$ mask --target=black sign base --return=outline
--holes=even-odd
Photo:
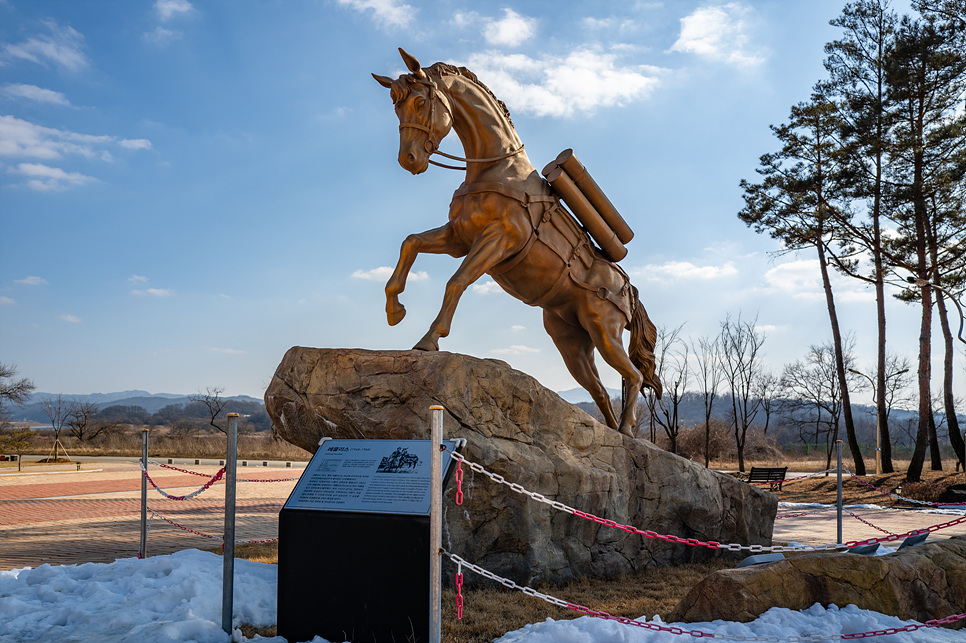
[[[279,515],[279,539],[277,632],[291,643],[309,641],[317,635],[334,642],[350,641],[355,643],[394,642],[429,643],[429,516],[335,512],[283,508]]]

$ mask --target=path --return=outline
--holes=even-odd
[[[35,467],[16,476],[16,470],[0,469],[0,570],[45,564],[71,564],[87,562],[108,562],[137,555],[140,536],[140,504],[141,470],[136,462],[100,462],[83,465],[81,472],[50,466],[43,476],[35,474],[42,468]],[[186,531],[155,516],[151,521],[147,545],[147,555],[168,554],[182,549],[219,547],[224,526],[224,483],[220,481],[191,501],[167,500],[149,486],[148,507],[172,521],[215,537],[209,538]],[[277,514],[296,483],[292,481],[237,483],[236,534],[239,540],[277,538]],[[157,485],[172,495],[186,495],[203,485],[208,479],[152,466],[148,471]],[[299,477],[304,463],[292,467],[238,467],[238,478],[273,480]],[[177,465],[181,468],[213,476],[220,467],[216,465]]]

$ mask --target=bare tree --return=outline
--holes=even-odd
[[[689,346],[680,336],[683,325],[670,330],[665,327],[658,328],[655,352],[657,376],[664,386],[664,394],[656,403],[655,421],[663,428],[668,439],[670,452],[677,453],[677,440],[680,429],[679,406],[687,388],[689,372]]]
[[[830,468],[833,446],[839,438],[840,428],[844,415],[844,406],[838,381],[835,346],[830,341],[820,345],[811,345],[804,360],[785,365],[781,379],[784,400],[781,410],[787,422],[799,426],[803,441],[808,430],[812,429],[813,444],[818,447],[820,437],[824,436],[826,455],[826,468]],[[851,369],[854,362],[854,338],[847,335],[845,347],[845,364]],[[849,369],[848,384],[854,389],[859,388],[865,380]]]
[[[761,408],[765,416],[765,421],[762,427],[764,435],[767,435],[771,417],[776,408],[776,393],[779,387],[779,378],[770,372],[762,372],[755,381],[755,394],[758,398],[760,402]]]
[[[189,398],[192,402],[199,402],[203,404],[207,407],[209,415],[209,425],[213,427],[217,430],[227,435],[227,429],[224,425],[224,419],[219,419],[223,412],[227,401],[220,396],[226,390],[222,387],[207,387],[205,392]]]
[[[107,429],[116,426],[117,422],[108,422],[98,421],[98,408],[96,404],[92,402],[76,402],[71,412],[67,421],[70,433],[79,440],[91,440]]]
[[[723,375],[719,358],[719,337],[700,337],[696,346],[692,340],[692,351],[694,355],[692,362],[692,373],[699,386],[699,393],[702,399],[704,409],[705,429],[705,467],[709,467],[710,459],[711,414],[718,394],[718,388],[722,382]]]
[[[9,405],[22,406],[29,398],[35,387],[32,381],[26,378],[15,380],[17,372],[16,366],[0,363],[0,426],[8,422]]]
[[[60,441],[60,436],[65,427],[66,427],[75,407],[75,403],[71,400],[64,399],[59,393],[55,398],[45,397],[41,402],[42,407],[45,414],[50,421],[54,436],[54,443],[52,451],[53,459],[57,460],[59,451],[63,446]],[[66,456],[66,448],[64,451]]]
[[[721,324],[719,337],[721,353],[720,358],[724,381],[730,390],[732,406],[731,417],[738,457],[739,471],[744,471],[744,450],[748,428],[753,424],[760,409],[760,400],[755,394],[755,384],[762,371],[761,350],[766,336],[755,329],[757,317],[750,321],[742,321],[740,314],[734,320],[729,313]]]

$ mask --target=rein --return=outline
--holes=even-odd
[[[435,82],[430,79],[416,81],[429,87],[431,92],[430,97],[430,115],[429,119],[430,127],[413,122],[400,123],[399,127],[400,131],[405,128],[413,128],[427,133],[427,139],[424,145],[427,152],[431,155],[439,155],[446,158],[467,163],[486,163],[504,160],[523,152],[525,148],[523,144],[518,148],[498,157],[471,159],[448,154],[438,150],[438,144],[435,140],[435,133],[430,129],[435,120],[435,109],[437,100],[437,94],[441,94]],[[468,168],[443,164],[430,159],[429,163],[443,168],[457,170],[464,170]],[[452,112],[444,101],[442,106],[448,111],[452,121]]]

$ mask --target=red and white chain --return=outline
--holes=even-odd
[[[193,498],[205,491],[221,479],[225,472],[223,467],[211,477],[203,486],[191,493],[183,496],[178,496],[170,495],[158,486],[151,478],[144,466],[139,460],[139,464],[142,470],[142,474],[153,487],[166,499],[179,501],[186,500]]]
[[[147,460],[149,464],[176,471],[192,475],[203,477],[210,477],[209,474],[197,472],[176,467],[151,460]],[[285,482],[296,481],[300,478],[290,478],[264,479],[257,478],[253,479],[236,479],[236,482],[257,482],[266,483]]]
[[[884,495],[887,495],[900,500],[911,503],[935,507],[954,507],[966,509],[966,503],[947,503],[929,502],[905,497],[892,492],[887,491],[871,484],[846,469],[845,473],[864,485]]]
[[[732,551],[746,551],[752,553],[822,551],[849,549],[858,546],[900,540],[912,535],[936,531],[966,522],[966,516],[926,528],[914,530],[905,534],[893,534],[882,537],[844,543],[832,543],[817,545],[744,545],[736,543],[725,544],[714,541],[703,541],[693,538],[682,538],[677,536],[660,534],[650,530],[643,530],[584,512],[557,501],[549,499],[541,494],[527,490],[521,484],[508,482],[503,476],[487,471],[483,466],[468,460],[461,454],[450,451],[452,457],[465,464],[473,471],[484,475],[495,482],[508,486],[511,490],[562,511],[608,527],[643,536],[647,538],[680,544]]]
[[[569,602],[526,586],[522,586],[512,581],[471,563],[460,557],[445,550],[440,552],[458,565],[458,587],[462,588],[462,570],[463,566],[486,578],[558,607],[572,610],[590,616],[652,631],[666,632],[677,635],[688,635],[695,638],[709,638],[753,642],[780,643],[788,642],[793,643],[816,642],[830,640],[850,640],[915,631],[922,628],[930,628],[954,622],[966,618],[966,613],[930,620],[923,623],[913,623],[903,627],[858,633],[823,635],[777,637],[773,636],[746,636],[722,633],[711,633],[698,630],[687,630],[682,628],[641,621],[625,617],[615,616],[603,611],[594,610],[585,606]],[[458,591],[458,614],[462,616],[462,597]]]

